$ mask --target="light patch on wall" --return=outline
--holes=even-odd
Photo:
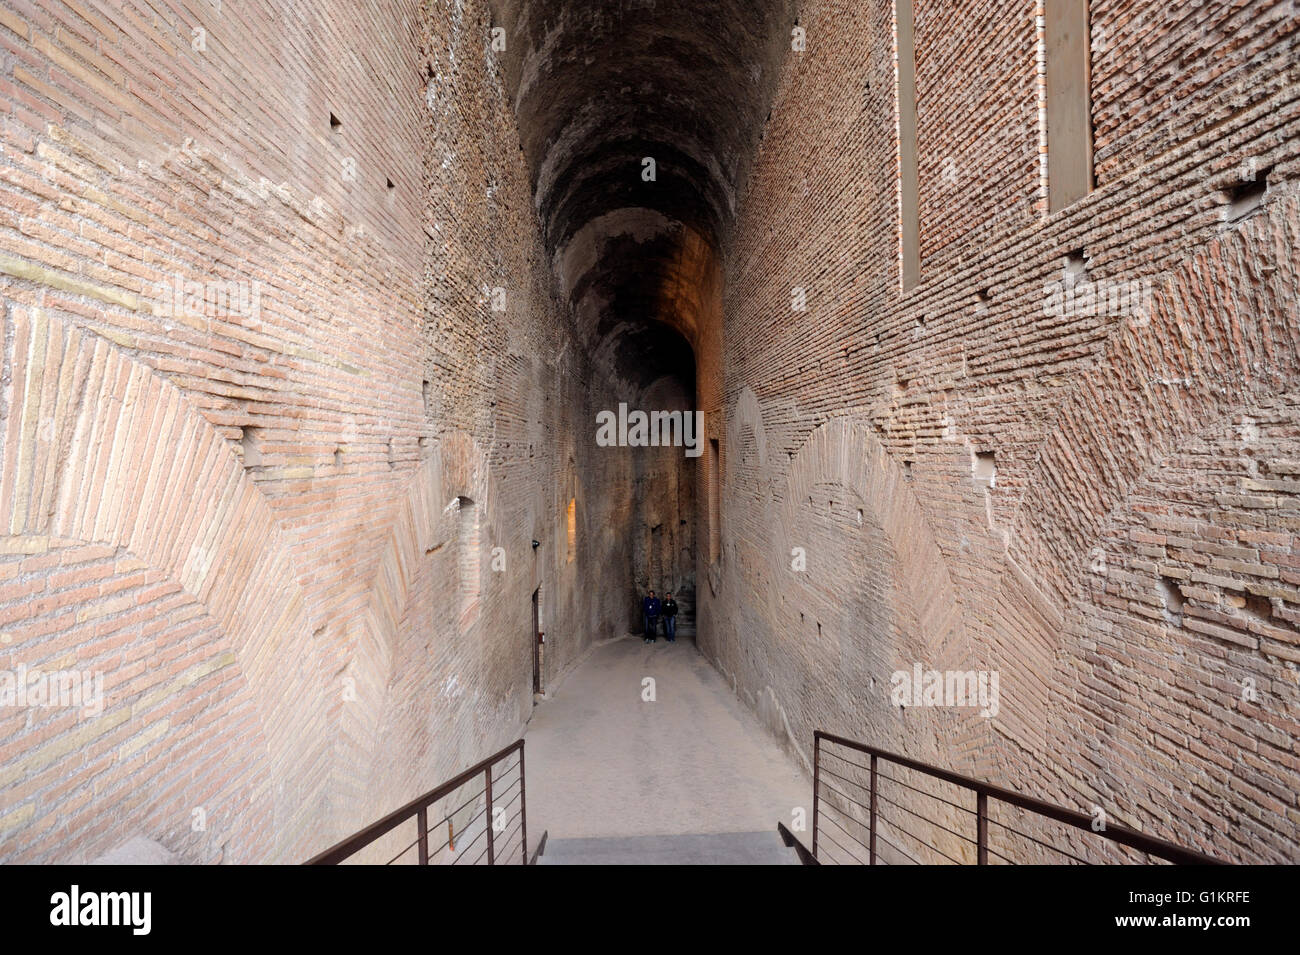
[[[461,495],[454,502],[456,509],[458,582],[460,595],[460,619],[462,630],[467,629],[478,617],[480,589],[480,532],[478,506],[472,499]]]
[[[567,562],[572,563],[576,558],[576,498],[571,498],[568,504],[566,517],[567,531]]]

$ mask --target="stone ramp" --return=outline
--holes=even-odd
[[[776,822],[790,821],[795,810],[811,811],[813,784],[690,641],[647,645],[635,637],[599,645],[552,690],[551,698],[537,705],[526,733],[528,822],[530,831],[548,831],[552,840],[679,836],[724,838],[734,833],[775,833]],[[653,680],[654,702],[647,701],[646,678]]]
[[[544,853],[538,860],[538,865],[798,865],[798,859],[793,850],[785,847],[776,830],[752,832],[713,833],[548,839]]]

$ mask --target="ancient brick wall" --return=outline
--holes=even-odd
[[[994,780],[1235,859],[1280,861],[1300,854],[1297,772],[1297,500],[1292,480],[1297,270],[1297,35],[1289,4],[1092,2],[1091,75],[1095,188],[1081,201],[1047,210],[1041,4],[915,3],[920,283],[902,288],[894,3],[803,3],[807,51],[790,51],[726,260],[722,552],[701,599],[701,645],[778,736],[810,761],[813,729],[823,728]],[[934,668],[999,672],[1000,713],[986,720],[969,708],[897,707],[890,698],[892,672]]]
[[[618,464],[572,438],[610,398],[572,337],[541,250],[517,133],[488,46],[488,13],[480,3],[323,4],[12,3],[0,8],[0,291],[4,312],[0,495],[0,668],[102,674],[102,714],[35,705],[1,707],[0,856],[13,861],[84,861],[139,833],[194,861],[299,860],[514,738],[532,706],[531,592],[542,586],[548,669],[558,674],[594,637],[625,628],[623,597],[583,585],[594,567],[630,567],[626,511],[599,503],[595,488],[618,481]],[[577,559],[567,560],[565,510],[577,500]]]
[[[583,142],[547,138],[570,119],[541,83],[523,120],[481,0],[377,5],[6,0],[0,11],[0,807],[0,859],[79,862],[143,834],[192,861],[298,861],[513,739],[532,706],[532,594],[540,592],[546,688],[592,643],[634,628],[640,590],[694,587],[701,646],[778,737],[807,758],[814,728],[837,730],[1240,860],[1294,860],[1300,848],[1296,525],[1297,41],[1292,3],[1092,1],[1089,51],[1094,189],[1066,208],[1050,208],[1046,3],[914,3],[917,283],[907,282],[898,60],[894,0],[807,0],[797,14],[808,45],[788,52],[754,165],[730,152],[720,210],[744,187],[726,237],[645,222],[644,210],[572,221],[572,249],[543,243],[534,188]],[[712,441],[698,460],[594,444],[597,411],[676,405],[683,384],[636,350],[680,335],[693,353],[695,398]],[[998,673],[999,712],[893,704],[890,677],[914,667]],[[507,31],[517,72],[533,62],[577,84],[585,13],[552,62],[544,9]],[[621,164],[577,164],[565,184],[599,172],[565,207],[594,215],[625,194]],[[762,43],[732,57],[709,102],[770,75]],[[627,302],[673,330],[626,322],[617,281],[630,263],[639,270]],[[61,705],[6,699],[36,670]],[[678,51],[696,61],[712,37],[683,32]],[[618,95],[582,86],[624,124]],[[646,86],[636,109],[666,108]],[[650,24],[651,6],[620,12]],[[709,146],[738,149],[748,132]]]

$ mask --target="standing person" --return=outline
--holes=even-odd
[[[671,593],[666,593],[662,606],[662,611],[664,618],[664,629],[666,638],[668,642],[675,642],[675,618],[678,612],[678,606]]]
[[[650,590],[648,596],[643,599],[643,612],[645,623],[645,631],[644,642],[649,643],[655,642],[657,638],[657,628],[661,605],[653,590]]]

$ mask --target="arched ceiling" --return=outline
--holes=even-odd
[[[532,178],[536,209],[558,279],[574,307],[592,351],[617,352],[620,365],[641,357],[640,376],[653,374],[653,323],[669,323],[693,346],[698,332],[680,286],[698,279],[702,255],[716,261],[729,238],[738,192],[742,189],[790,38],[795,0],[491,0],[495,25],[505,29],[506,51],[500,55]],[[655,181],[643,178],[646,157],[655,160]]]

